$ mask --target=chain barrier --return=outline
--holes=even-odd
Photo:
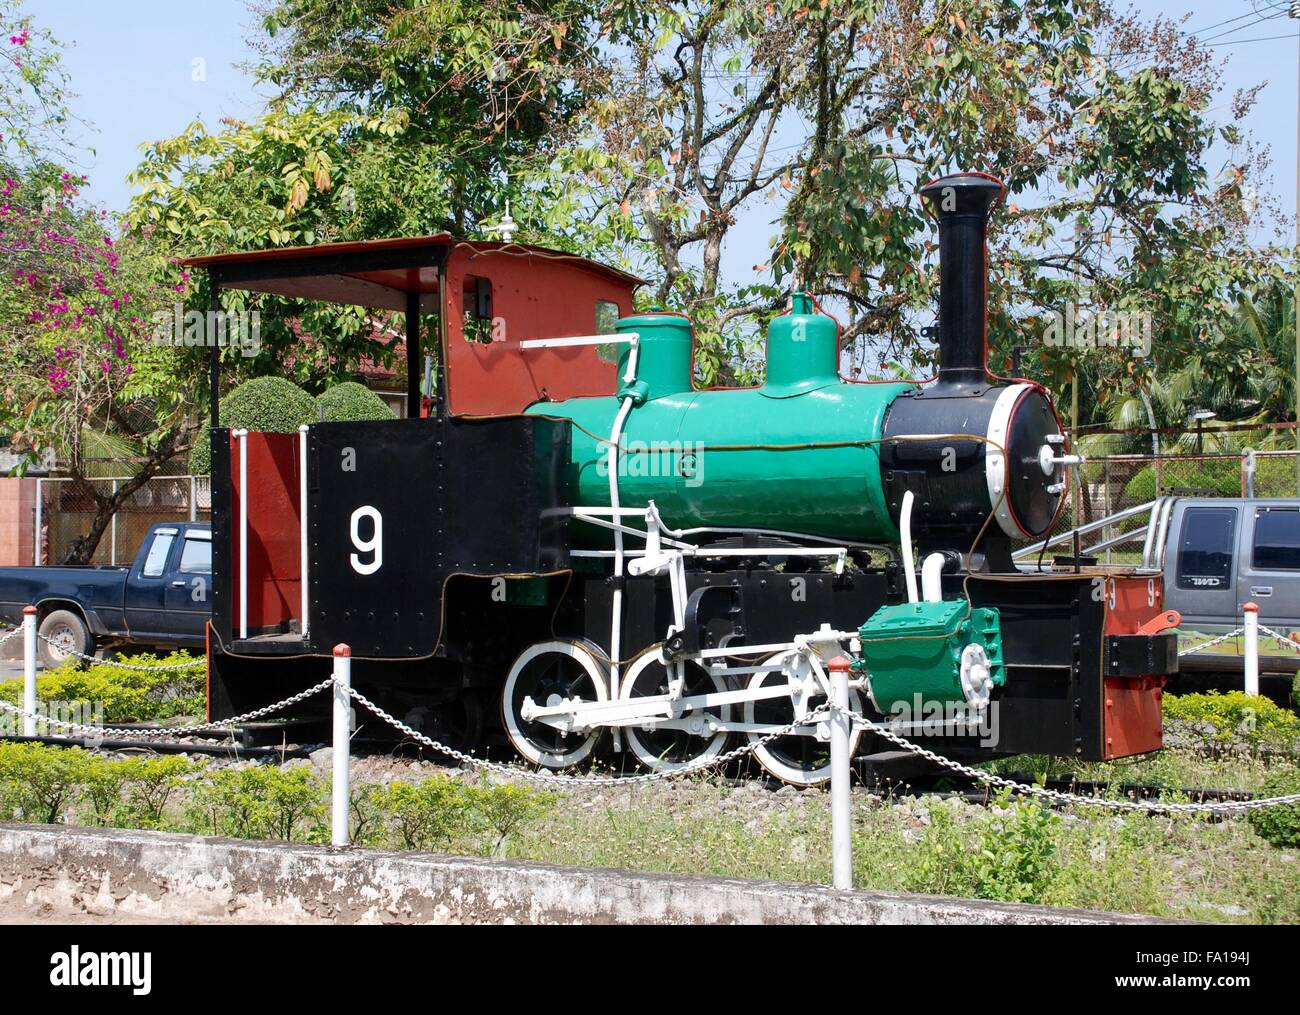
[[[1300,652],[1300,644],[1288,637],[1284,636],[1270,628],[1261,624],[1258,629],[1262,633],[1270,637],[1282,647],[1295,652]]]
[[[1244,633],[1244,627],[1239,627],[1234,630],[1208,641],[1187,649],[1183,650],[1178,653],[1179,657],[1183,657],[1204,651],[1230,640]]]
[[[476,757],[441,743],[412,728],[350,686],[346,688],[349,697],[405,736],[465,766],[552,786],[627,786],[681,778],[728,764],[804,726],[819,722],[838,711],[860,728],[877,734],[900,748],[941,767],[985,785],[1065,805],[1099,807],[1120,811],[1162,814],[1188,814],[1241,812],[1300,803],[1300,794],[1262,799],[1192,804],[1106,799],[1024,784],[949,759],[915,743],[856,712],[825,703],[803,717],[728,752],[670,770],[630,776],[579,776],[527,771],[516,766]],[[281,701],[219,722],[190,726],[153,729],[128,729],[70,722],[29,712],[0,700],[0,710],[69,731],[79,731],[96,738],[112,735],[151,738],[191,735],[208,730],[221,729],[262,718],[314,696],[335,685],[333,676]],[[1207,649],[1243,633],[1239,629],[1180,653],[1187,655]],[[1261,631],[1287,647],[1300,652],[1300,645],[1261,625]],[[160,667],[124,666],[136,670],[176,670],[196,664]],[[0,646],[21,632],[20,627],[0,636]]]
[[[1024,784],[951,760],[909,741],[905,738],[849,709],[835,708],[842,714],[847,715],[852,722],[883,737],[901,748],[952,771],[990,786],[1008,789],[1019,794],[1047,799],[1057,803],[1138,812],[1173,814],[1217,813],[1227,811],[1245,811],[1300,803],[1300,793],[1270,798],[1195,804],[1183,804],[1109,799],[1072,793]]]
[[[164,728],[132,729],[70,722],[29,712],[8,702],[0,701],[0,711],[26,718],[33,718],[40,723],[70,731],[79,730],[98,738],[113,734],[129,737],[155,738],[165,736],[186,736],[208,730],[222,729],[267,716],[304,700],[329,688],[335,683],[332,676],[317,684],[281,701],[235,717],[198,725]]]
[[[410,738],[457,761],[463,765],[483,771],[492,771],[550,785],[581,786],[622,786],[680,778],[723,765],[744,756],[781,737],[789,735],[802,726],[818,722],[832,711],[829,703],[810,711],[806,716],[731,751],[671,770],[632,776],[573,776],[529,771],[513,766],[476,757],[442,744],[415,730],[360,694],[355,688],[347,687],[350,696],[381,719]]]
[[[58,644],[48,636],[38,632],[37,637],[50,645],[64,655],[74,657],[86,662],[99,665],[108,665],[121,669],[138,672],[164,672],[184,670],[206,665],[206,659],[198,659],[183,663],[164,665],[138,665],[117,661],[100,659],[93,655],[88,655]]]

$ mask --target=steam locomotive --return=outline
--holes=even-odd
[[[772,738],[827,700],[826,660],[844,654],[853,661],[850,706],[923,746],[965,761],[1032,752],[1099,761],[1161,747],[1161,687],[1178,662],[1159,574],[1081,563],[1022,573],[1011,560],[1012,543],[1044,536],[1057,521],[1076,464],[1048,393],[1032,381],[996,378],[987,370],[987,226],[1005,192],[996,178],[965,172],[929,183],[920,194],[939,227],[939,369],[933,381],[868,383],[841,379],[838,325],[801,292],[768,328],[765,382],[752,388],[698,390],[693,382],[693,328],[682,314],[632,311],[637,278],[579,257],[513,243],[467,243],[440,236],[193,258],[219,291],[239,288],[406,312],[408,418],[380,422],[311,424],[296,435],[232,432],[213,425],[213,616],[209,630],[209,718],[221,719],[276,701],[319,680],[336,643],[351,646],[354,686],[411,725],[463,750],[498,728],[526,761],[552,770],[583,764],[604,744],[657,771],[702,763],[747,738],[764,770],[794,785],[813,786],[830,777],[825,730],[814,722]],[[437,401],[420,398],[420,350],[426,324],[439,342]],[[854,749],[869,760],[887,753],[859,729]],[[213,350],[214,405],[220,360]]]

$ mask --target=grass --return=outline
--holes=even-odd
[[[858,888],[997,899],[1187,919],[1249,923],[1300,923],[1300,851],[1274,848],[1257,837],[1243,818],[1217,822],[1197,817],[1156,817],[1086,808],[1056,815],[1032,803],[1003,802],[990,808],[931,797],[889,802],[854,796],[854,881]],[[504,855],[545,862],[685,874],[821,883],[830,881],[830,800],[823,794],[801,794],[785,808],[764,807],[755,792],[699,780],[688,789],[619,791],[593,800],[564,803],[514,837]]]

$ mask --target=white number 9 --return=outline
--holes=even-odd
[[[363,506],[356,509],[351,515],[350,524],[351,541],[358,552],[350,554],[350,562],[353,569],[361,575],[369,575],[378,571],[382,565],[382,517],[379,511],[371,506]],[[373,525],[373,535],[367,540],[363,540],[360,535],[360,523],[363,518],[369,518]],[[360,555],[373,554],[369,561],[363,562]]]

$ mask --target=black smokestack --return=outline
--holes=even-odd
[[[986,242],[988,218],[1005,193],[1004,184],[992,177],[976,173],[961,173],[939,179],[921,189],[921,196],[939,223],[940,270],[939,345],[939,380],[982,384],[987,378],[987,269]]]

